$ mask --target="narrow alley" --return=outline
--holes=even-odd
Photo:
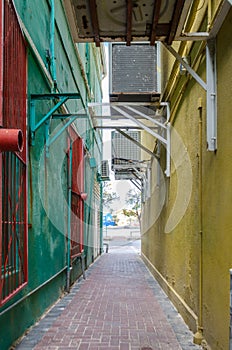
[[[85,350],[191,350],[232,350],[232,164],[231,160],[232,110],[232,0],[0,0],[0,312],[0,350]]]
[[[149,272],[142,261],[135,243],[133,247],[131,243],[112,247],[108,254],[104,254],[87,270],[86,280],[82,279],[75,284],[70,292],[52,308],[40,322],[36,324],[29,333],[15,349],[20,350],[27,350],[31,349],[38,350],[52,349],[61,350],[73,349],[78,350],[153,350],[191,350],[200,348],[192,343],[192,334],[188,329],[180,316],[158,284]]]

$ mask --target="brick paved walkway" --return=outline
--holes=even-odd
[[[19,350],[43,350],[47,349],[56,350],[150,350],[192,350],[200,348],[192,343],[192,336],[179,315],[148,271],[137,253],[130,246],[119,249],[111,249],[108,254],[103,255],[87,270],[87,279],[75,284],[70,293],[54,306],[51,310],[29,333],[15,349]]]

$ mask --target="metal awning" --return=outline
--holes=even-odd
[[[163,41],[170,45],[173,40],[181,40],[182,32],[190,8],[194,1],[190,0],[93,0],[84,1],[82,0],[63,0],[66,11],[73,36],[76,42],[87,42],[94,41],[98,47],[101,42],[121,41],[126,42],[128,46],[133,41],[149,41],[152,46],[156,40]]]

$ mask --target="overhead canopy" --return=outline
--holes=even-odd
[[[95,41],[97,46],[102,42],[123,41],[129,45],[133,41],[149,41],[152,46],[157,40],[166,41],[167,44],[171,44],[174,39],[178,41],[185,23],[188,12],[193,2],[189,0],[102,0],[63,0],[66,11],[73,36],[76,42],[83,42]]]

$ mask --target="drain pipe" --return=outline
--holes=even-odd
[[[92,158],[91,160],[90,158],[90,162],[91,176],[90,181],[89,198],[88,205],[87,224],[87,257],[88,255],[89,248],[90,246],[90,241],[89,243],[90,237],[90,232],[92,221],[91,222],[92,217],[91,216],[91,212],[92,208],[91,207],[94,189],[94,185],[95,173],[96,163],[94,158]],[[92,245],[91,249],[93,247],[93,243]]]
[[[71,246],[71,195],[72,175],[72,140],[70,144],[69,157],[69,166],[68,185],[68,225],[67,244],[67,277],[66,288],[69,293],[70,290],[70,282],[71,262],[70,252]]]
[[[201,345],[203,338],[203,296],[202,298],[203,292],[203,224],[202,219],[203,221],[202,204],[202,99],[200,98],[198,102],[199,127],[199,152],[198,156],[199,160],[198,171],[198,185],[199,207],[199,241],[200,239],[199,246],[200,244],[199,251],[199,297],[198,304],[199,302],[198,323],[197,331],[194,335],[194,343],[200,345]]]
[[[50,29],[50,41],[51,59],[51,72],[53,80],[53,91],[56,91],[57,85],[56,67],[55,48],[55,3],[54,1],[56,0],[51,0],[51,4],[50,2],[51,8]]]
[[[103,184],[101,180],[100,182],[100,254],[104,253],[103,252]]]
[[[0,128],[0,152],[5,152],[3,151],[12,152],[22,152],[23,148],[23,143],[24,143],[23,139],[23,135],[22,130],[18,129],[10,129]]]

